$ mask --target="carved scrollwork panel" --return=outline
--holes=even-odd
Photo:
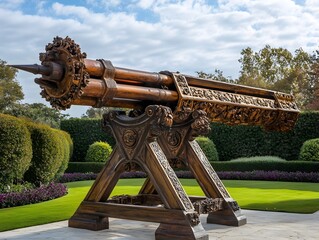
[[[193,210],[193,206],[190,200],[184,190],[174,171],[171,167],[165,155],[161,149],[158,143],[154,141],[154,142],[149,143],[149,145],[158,160],[163,168],[165,172],[165,173],[169,178],[171,182],[171,183],[179,197],[183,205],[185,210]]]
[[[199,160],[204,167],[207,172],[214,182],[216,186],[217,186],[220,193],[224,198],[230,198],[230,196],[228,192],[221,181],[214,169],[212,167],[207,158],[200,147],[196,141],[191,141],[189,142],[193,150],[196,154]]]
[[[194,99],[194,101],[199,101],[197,100],[203,101],[203,100],[215,103],[233,104],[240,105],[246,105],[254,107],[258,107],[275,108],[275,100],[271,99],[261,98],[248,95],[243,95],[234,93],[224,92],[216,90],[200,88],[196,87],[190,87],[190,90]]]
[[[297,119],[299,110],[294,100],[293,96],[289,94],[272,92],[268,97],[260,97],[252,95],[241,94],[213,89],[208,89],[189,85],[186,77],[181,74],[172,74],[177,91],[179,95],[179,99],[174,112],[174,121],[178,123],[186,120],[194,110],[204,110],[211,121],[220,122],[231,125],[237,124],[249,125],[259,125],[272,130],[287,130],[292,128]],[[290,116],[289,113],[295,113]],[[280,122],[279,125],[275,123]],[[286,124],[286,126],[281,126]]]
[[[177,122],[181,122],[186,120],[190,115],[193,110],[193,106],[192,93],[185,76],[181,74],[177,73],[172,73],[172,76],[174,80],[175,86],[180,97],[174,112],[174,120]]]

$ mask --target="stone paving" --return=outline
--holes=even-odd
[[[298,214],[284,213],[260,211],[242,210],[247,217],[248,221],[246,225],[239,227],[232,227],[205,223],[206,215],[201,215],[201,221],[205,229],[209,234],[209,239],[232,240],[248,240],[252,239],[283,240],[289,239],[308,240],[319,240],[319,212],[312,214]],[[58,240],[62,239],[75,240],[83,239],[98,240],[122,240],[126,239],[131,240],[146,240],[155,239],[154,234],[158,224],[152,223],[114,219],[110,219],[110,229],[95,232],[87,230],[71,228],[67,227],[67,221],[59,222],[31,227],[4,232],[0,232],[0,239],[17,240],[23,240],[27,239],[34,240]]]

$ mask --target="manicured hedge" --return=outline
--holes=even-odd
[[[252,171],[272,171],[295,172],[319,172],[319,162],[299,161],[223,161],[225,162],[219,161],[215,161],[211,163],[214,169],[219,172],[224,171],[224,172],[237,171],[243,172]],[[67,170],[64,172],[69,173],[85,173],[90,172],[95,173],[99,173],[105,164],[106,163],[88,162],[69,162]]]
[[[287,160],[297,160],[298,158],[300,149],[303,143],[307,140],[319,137],[319,112],[305,112],[301,113],[294,129],[288,132],[267,132],[256,126],[229,126],[218,123],[212,123],[212,129],[209,138],[212,139],[216,146],[221,161],[225,161],[241,157],[260,156],[267,155],[278,156]]]
[[[219,156],[219,160],[225,161],[241,157],[260,156],[268,155],[277,156],[289,160],[297,160],[301,146],[307,139],[319,138],[319,112],[303,112],[300,115],[295,127],[292,131],[283,133],[281,132],[267,132],[256,126],[229,126],[218,123],[212,123],[209,137],[214,143],[217,149]],[[101,130],[101,119],[71,119],[61,121],[61,129],[70,133],[74,143],[74,152],[72,161],[84,161],[87,149],[93,143],[97,141],[102,141],[107,142],[113,147],[115,142],[111,133],[106,133]]]
[[[68,166],[69,161],[72,156],[73,147],[73,143],[71,138],[69,134],[67,132],[60,130],[55,129],[54,131],[56,135],[59,140],[60,147],[62,152],[62,157],[60,166],[56,174],[55,173],[55,178],[61,177],[60,176],[64,173]]]
[[[57,173],[62,163],[64,156],[63,150],[64,148],[63,143],[61,140],[57,131],[45,125],[37,124],[30,122],[26,122],[27,126],[31,134],[33,155],[32,159],[32,163],[30,167],[26,172],[24,178],[27,181],[39,185],[44,183],[48,183],[53,180]]]
[[[6,185],[10,185],[15,180],[21,180],[23,177],[23,175],[30,165],[32,157],[32,147],[30,134],[28,130],[23,121],[15,117],[3,114],[0,114],[0,190]]]
[[[85,159],[86,153],[88,149],[91,144],[97,141],[101,141],[109,143],[113,148],[115,141],[110,131],[109,133],[105,133],[102,129],[101,124],[101,119],[81,119],[73,118],[75,119],[61,120],[61,129],[69,133],[73,141],[74,147],[73,155],[71,161],[76,162],[83,162]]]
[[[274,171],[256,171],[247,171],[243,172],[239,171],[217,172],[219,178],[224,179],[233,180],[251,180],[274,181],[302,182],[310,182],[319,183],[319,172],[312,172],[308,173],[302,172],[296,172]],[[59,182],[64,183],[76,181],[92,180],[96,179],[97,175],[96,173],[66,173],[58,179]],[[125,172],[121,174],[120,178],[146,178],[147,176],[145,172],[137,171],[135,172]],[[194,178],[193,174],[189,171],[177,171],[176,174],[178,178]]]

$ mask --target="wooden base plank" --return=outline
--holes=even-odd
[[[79,214],[95,216],[100,217],[108,217],[125,219],[150,222],[165,223],[169,224],[174,223],[180,225],[188,224],[186,221],[186,216],[187,212],[181,210],[171,209],[166,209],[162,207],[144,206],[124,204],[104,203],[99,202],[95,202],[83,201],[80,206],[77,212]]]
[[[69,219],[68,224],[69,227],[85,229],[89,230],[96,231],[107,229],[109,229],[109,218],[107,217],[103,217],[95,215],[89,214],[75,214]]]

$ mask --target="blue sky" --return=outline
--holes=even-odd
[[[193,75],[196,71],[213,72],[215,68],[222,70],[226,76],[238,77],[240,68],[238,61],[240,57],[240,51],[248,46],[257,51],[268,44],[274,47],[284,47],[291,51],[301,48],[311,53],[319,47],[319,0],[217,0],[134,0],[130,1],[118,0],[84,0],[70,1],[48,0],[0,0],[0,59],[4,60],[11,64],[28,63],[39,63],[38,54],[44,51],[44,46],[57,35],[62,37],[69,36],[76,41],[87,54],[89,58],[96,59],[103,58],[111,60],[115,66],[151,71],[171,70]],[[40,89],[33,81],[34,75],[25,73],[19,73],[17,78],[23,88],[25,95],[25,102],[45,102],[39,95]],[[86,107],[73,107],[69,112],[72,116],[79,116],[86,111]]]

